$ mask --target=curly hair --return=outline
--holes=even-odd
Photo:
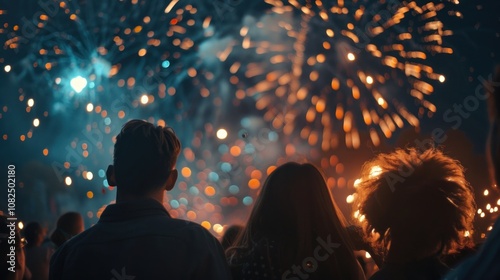
[[[466,245],[470,240],[466,237],[472,233],[473,227],[472,223],[476,208],[473,191],[471,187],[465,178],[464,169],[459,162],[445,155],[440,151],[434,148],[421,152],[413,148],[399,149],[389,154],[380,154],[372,160],[365,163],[363,167],[360,182],[357,186],[357,215],[362,218],[358,219],[364,230],[365,235],[372,244],[383,252],[387,250],[392,238],[402,238],[414,244],[415,248],[435,248],[441,244],[442,253],[453,251]]]

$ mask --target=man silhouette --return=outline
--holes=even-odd
[[[113,164],[108,167],[107,178],[109,184],[117,187],[116,204],[110,205],[105,209],[96,225],[69,240],[57,250],[51,261],[50,280],[65,279],[69,280],[84,279],[126,280],[155,279],[230,279],[230,273],[220,244],[207,230],[195,223],[171,218],[163,205],[165,191],[170,191],[174,186],[178,175],[175,164],[181,148],[180,142],[171,129],[153,125],[142,120],[131,120],[125,124],[116,139]]]

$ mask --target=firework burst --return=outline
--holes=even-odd
[[[20,81],[32,80],[37,87],[38,97],[48,98],[53,105],[61,103],[63,107],[80,102],[89,102],[107,104],[117,98],[116,92],[132,92],[132,99],[136,99],[136,106],[141,102],[140,98],[144,94],[151,96],[151,92],[158,92],[158,98],[165,98],[168,89],[164,85],[169,81],[175,82],[174,74],[182,74],[183,63],[190,63],[187,57],[195,42],[197,32],[187,32],[201,27],[204,21],[197,18],[197,9],[189,4],[182,5],[176,1],[167,2],[130,0],[131,1],[58,1],[56,6],[38,13],[32,21],[25,20],[19,25],[13,25],[8,38],[3,47],[26,55],[11,66],[13,72],[17,72],[16,78]],[[182,54],[185,60],[180,62]]]
[[[268,4],[272,5],[272,13],[256,21],[244,22],[240,32],[240,39],[220,54],[228,53],[221,60],[229,64],[229,70],[247,96],[255,97],[257,109],[265,111],[265,117],[277,129],[282,129],[286,136],[296,132],[311,145],[320,145],[325,151],[335,146],[343,130],[347,147],[359,148],[360,144],[360,128],[366,126],[373,145],[380,144],[380,132],[388,139],[396,129],[401,128],[407,123],[415,127],[419,127],[419,118],[426,114],[430,117],[438,108],[426,98],[435,91],[433,84],[445,81],[444,75],[435,72],[430,62],[430,56],[454,53],[451,48],[444,46],[443,39],[452,34],[438,17],[462,15],[447,8],[454,3],[428,3],[421,5],[415,2],[373,1],[333,2],[311,1],[291,1],[267,0]],[[243,59],[253,59],[252,63]],[[274,26],[268,21],[275,21]]]

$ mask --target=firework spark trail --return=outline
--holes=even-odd
[[[312,2],[268,0],[274,14],[283,16],[279,24],[281,28],[267,38],[261,38],[247,31],[253,27],[244,23],[240,33],[240,43],[235,45],[226,59],[234,64],[229,67],[231,74],[243,77],[239,88],[246,90],[246,95],[256,98],[256,108],[266,111],[265,118],[273,123],[273,127],[289,135],[296,132],[312,146],[320,144],[324,151],[334,147],[340,134],[334,131],[344,131],[346,146],[356,148],[361,144],[359,126],[366,126],[373,144],[377,146],[380,142],[379,132],[389,139],[395,130],[404,126],[405,122],[416,127],[420,126],[417,114],[421,117],[426,113],[430,116],[437,110],[436,106],[426,99],[434,90],[433,82],[444,82],[445,76],[435,72],[428,59],[430,55],[451,54],[454,50],[444,46],[443,38],[452,35],[451,31],[445,29],[438,17],[447,14],[460,17],[460,13],[447,10],[444,3],[435,4],[431,2],[419,6],[416,2],[391,3],[362,1],[347,3],[340,1],[334,4],[318,1]],[[272,31],[261,19],[255,26]],[[270,42],[269,37],[288,38],[276,43]],[[301,37],[304,23],[307,27],[306,38]],[[410,104],[416,100],[419,105],[416,111]],[[286,15],[292,15],[292,21],[287,22]],[[297,61],[303,62],[299,71]],[[246,52],[254,55],[241,55]],[[283,102],[282,109],[278,108]]]
[[[184,90],[178,86],[192,79],[196,64],[191,54],[198,41],[202,41],[210,21],[205,15],[199,15],[197,8],[189,3],[154,1],[131,0],[127,1],[63,1],[51,12],[42,13],[32,22],[26,21],[25,25],[33,24],[34,32],[27,34],[24,27],[12,24],[4,26],[9,38],[3,47],[16,53],[19,58],[9,65],[11,78],[19,83],[19,101],[30,101],[37,104],[26,108],[36,126],[29,125],[28,138],[32,137],[36,128],[47,121],[56,119],[60,127],[73,131],[75,124],[82,123],[85,128],[101,126],[103,132],[110,133],[110,124],[116,127],[129,118],[153,119],[163,123],[180,122],[196,99],[191,89]],[[67,142],[78,142],[79,132],[77,128],[74,139]],[[67,143],[53,143],[54,146],[66,146]],[[73,118],[66,118],[70,113]]]

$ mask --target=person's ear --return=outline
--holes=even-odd
[[[175,169],[174,169],[171,171],[166,183],[165,190],[168,191],[172,190],[175,185],[176,181],[178,177],[178,171]]]
[[[108,180],[108,185],[113,187],[116,186],[115,171],[114,167],[113,165],[109,165],[106,172],[107,182]]]

